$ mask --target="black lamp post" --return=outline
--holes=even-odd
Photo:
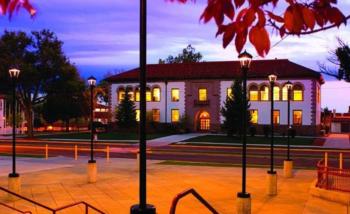
[[[247,141],[246,143],[247,135],[247,108],[246,110],[247,102],[247,74],[249,70],[252,59],[252,55],[245,51],[243,53],[239,54],[238,59],[239,57],[240,65],[243,77],[243,92],[242,103],[243,101],[242,110],[243,115],[242,126],[242,178],[242,191],[237,194],[238,199],[239,198],[250,198],[250,194],[246,192],[246,155]]]
[[[147,204],[146,175],[147,171],[146,167],[146,159],[147,161],[146,152],[146,80],[147,48],[147,0],[140,0],[140,71],[139,75],[140,79],[140,108],[139,143],[139,150],[140,154],[139,163],[139,204],[133,205],[130,209],[130,214],[156,214],[156,209],[153,205]]]
[[[16,68],[13,68],[9,70],[9,74],[12,80],[12,104],[12,173],[9,174],[9,177],[12,178],[19,177],[19,175],[20,174],[16,173],[16,111],[15,104],[16,106],[16,88],[17,80],[19,76],[20,72],[20,70]]]
[[[287,132],[287,161],[291,161],[290,156],[290,133],[291,129],[290,122],[290,106],[291,92],[293,85],[289,80],[285,85],[287,88],[287,103],[288,101],[287,108],[288,115],[287,120],[288,122],[287,127],[288,125]]]
[[[90,161],[89,159],[88,163],[96,163],[96,160],[94,160],[94,145],[93,147],[94,139],[94,114],[93,116],[94,105],[93,100],[94,88],[96,84],[96,79],[92,76],[91,75],[88,79],[88,83],[90,87]]]
[[[274,170],[274,120],[273,122],[274,114],[274,89],[275,83],[277,79],[277,76],[273,74],[272,74],[268,76],[270,84],[270,91],[271,109],[271,122],[270,126],[271,130],[271,136],[270,155],[270,171],[267,172],[270,174],[276,174],[276,172]]]

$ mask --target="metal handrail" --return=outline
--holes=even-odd
[[[24,200],[29,202],[35,205],[50,211],[54,214],[55,214],[60,211],[66,209],[82,204],[85,205],[85,212],[86,214],[88,213],[88,209],[90,208],[101,214],[104,214],[104,212],[91,205],[84,201],[82,201],[70,204],[54,209],[44,205],[38,202],[32,200],[26,197],[13,192],[7,189],[0,186],[0,190],[1,190],[17,197]],[[28,211],[21,211],[0,202],[0,205],[2,205],[9,208],[14,210],[23,214],[32,214],[32,212]]]
[[[214,214],[219,214],[204,198],[200,195],[199,194],[197,191],[192,188],[191,188],[179,194],[173,199],[172,204],[170,210],[170,214],[175,214],[176,212],[176,208],[179,201],[181,199],[190,194],[191,194],[200,202],[209,210]]]
[[[14,207],[8,205],[4,203],[0,202],[0,206],[1,205],[7,208],[22,214],[32,214],[32,212],[30,211],[22,211]]]

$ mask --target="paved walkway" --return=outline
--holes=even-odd
[[[203,133],[189,133],[187,134],[182,134],[172,135],[164,137],[148,140],[147,143],[148,147],[153,147],[164,146],[168,145],[172,143],[183,141],[196,137],[204,135],[207,135]]]
[[[323,147],[328,148],[335,148],[346,149],[350,149],[350,144],[349,135],[347,134],[330,134],[326,139],[326,141],[323,146]]]
[[[113,159],[108,163],[102,159],[98,159],[98,182],[94,184],[86,184],[86,159],[77,160],[55,158],[47,160],[41,159],[42,163],[71,165],[58,168],[53,168],[41,171],[21,172],[22,184],[22,194],[37,201],[54,208],[83,200],[111,214],[128,214],[130,206],[138,201],[138,172],[135,160],[129,159]],[[240,191],[241,168],[190,166],[168,165],[157,164],[160,162],[148,161],[148,203],[156,205],[158,214],[169,213],[171,201],[175,195],[189,188],[194,188],[217,209],[220,214],[234,214],[236,193]],[[301,170],[296,172],[296,177],[292,179],[287,179],[280,177],[278,181],[279,194],[275,197],[266,196],[265,179],[267,169],[248,168],[247,190],[252,194],[252,213],[265,214],[281,213],[286,214],[298,214],[302,213],[309,214],[346,214],[345,206],[310,196],[309,191],[310,184],[316,177],[316,171]],[[189,196],[180,201],[178,205],[177,214],[210,214],[193,197]],[[30,210],[35,214],[48,213],[41,209],[20,200],[10,204],[24,210]],[[83,213],[82,207],[77,207],[62,213],[71,214]],[[38,160],[22,159],[34,168],[39,164]],[[0,186],[7,186],[7,176],[0,176]],[[12,212],[0,206],[0,214],[6,214]],[[0,192],[0,202],[6,201],[6,194]],[[1,161],[10,165],[10,159]],[[19,165],[24,163],[19,161]],[[282,172],[278,170],[280,176]]]

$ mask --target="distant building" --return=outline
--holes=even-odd
[[[350,133],[350,105],[348,113],[336,113],[334,109],[331,120],[331,132],[334,133]]]
[[[239,61],[225,61],[221,62],[210,62],[175,64],[153,64],[147,66],[147,90],[146,94],[147,106],[147,111],[152,112],[153,121],[164,123],[174,123],[179,122],[180,118],[186,115],[188,119],[188,128],[193,131],[211,131],[215,132],[220,131],[220,127],[224,119],[220,114],[220,110],[224,105],[234,79],[242,77]],[[262,133],[262,126],[270,124],[270,99],[268,75],[274,72],[279,77],[274,89],[275,109],[273,117],[277,132],[285,133],[287,126],[287,89],[284,85],[289,79],[293,84],[291,107],[291,123],[299,135],[317,135],[320,129],[321,119],[321,86],[324,82],[320,73],[285,59],[276,59],[274,60],[259,60],[253,61],[248,76],[248,92],[253,125],[257,127],[258,132]],[[135,101],[137,110],[137,120],[139,116],[139,102],[140,98],[139,83],[139,69],[137,68],[107,78],[111,85],[110,90],[110,108],[113,110],[125,96],[126,91],[130,94],[131,99]]]
[[[107,124],[111,119],[111,113],[108,105],[105,105],[97,103],[96,105],[95,103],[94,114],[94,120],[100,122],[104,124]]]
[[[5,95],[1,95],[0,93],[0,133],[1,135],[10,134],[12,133],[12,121],[8,121],[10,117],[11,119],[12,117],[11,107],[10,103],[7,102],[6,97]],[[21,110],[18,104],[17,103],[16,110],[17,114],[16,112],[17,117],[20,117],[21,119],[17,118],[17,122],[20,121],[20,124],[17,124],[17,129],[15,130],[19,133],[24,132],[26,129],[25,125],[25,121],[23,120],[24,116],[24,114]]]

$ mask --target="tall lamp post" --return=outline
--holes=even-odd
[[[290,107],[291,91],[293,87],[293,84],[289,81],[287,81],[285,85],[287,88],[287,115],[288,113],[287,120],[288,122],[287,127],[287,158],[288,159],[284,160],[284,177],[289,178],[291,178],[293,175],[293,161],[290,157],[290,133],[291,129],[290,122]]]
[[[251,199],[250,194],[246,192],[246,155],[247,141],[246,143],[247,135],[247,108],[246,110],[247,102],[247,74],[249,70],[252,59],[252,55],[245,51],[243,53],[239,54],[238,59],[239,57],[240,65],[243,77],[243,92],[242,103],[243,101],[242,110],[243,115],[242,126],[242,181],[242,191],[238,193],[237,194],[237,213],[243,214],[247,214],[251,213]]]
[[[96,160],[94,160],[94,145],[93,147],[94,139],[94,123],[93,125],[94,119],[93,115],[94,105],[93,100],[94,88],[96,84],[96,79],[92,76],[88,78],[88,84],[90,88],[90,159],[88,162],[88,182],[91,183],[95,183],[97,179],[97,171]]]
[[[147,48],[147,0],[140,0],[140,56],[140,70],[139,74],[140,80],[140,108],[139,143],[139,150],[140,154],[139,163],[139,204],[131,205],[130,212],[132,214],[156,214],[156,208],[152,205],[147,203],[146,177],[147,169],[146,138],[146,80]]]
[[[20,72],[20,70],[16,68],[11,68],[13,69],[9,69],[9,74],[12,80],[12,173],[9,174],[8,186],[11,191],[18,193],[20,193],[21,189],[21,185],[20,176],[16,171],[16,111],[16,107],[15,109],[16,103],[16,92],[17,80],[19,76]]]
[[[271,105],[270,122],[271,122],[270,126],[271,132],[271,136],[270,141],[271,139],[270,152],[270,170],[266,173],[268,173],[268,179],[267,177],[268,185],[268,195],[277,195],[277,173],[274,169],[274,120],[273,122],[274,116],[274,90],[275,82],[277,81],[277,77],[274,73],[268,76],[268,77],[270,84],[270,95]]]

